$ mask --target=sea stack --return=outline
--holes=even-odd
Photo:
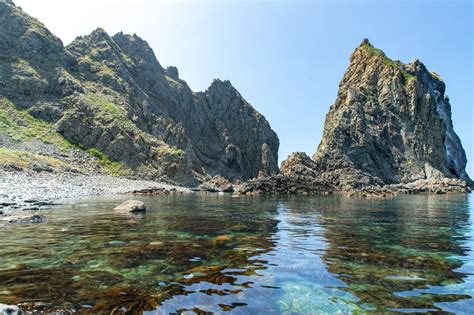
[[[299,178],[310,184],[299,191],[320,192],[320,187],[330,186],[332,191],[339,191],[352,193],[357,191],[399,193],[467,191],[471,182],[465,170],[467,159],[459,138],[454,132],[449,99],[445,92],[445,84],[437,73],[429,71],[418,59],[407,64],[388,58],[383,51],[374,47],[366,38],[351,55],[349,66],[340,82],[338,94],[326,117],[322,140],[311,159],[305,154],[295,153],[282,163],[280,176],[276,176],[284,186],[293,179]],[[263,186],[263,181],[252,181],[247,189],[258,191]],[[284,189],[290,192],[291,186]]]
[[[382,50],[374,48],[366,38],[353,53],[350,59],[350,64],[340,84],[337,98],[326,117],[323,137],[313,158],[334,184],[356,187],[367,184],[388,184],[407,183],[422,179],[458,178],[468,181],[470,180],[465,170],[466,156],[460,141],[453,129],[449,99],[445,93],[445,85],[440,76],[434,72],[430,72],[418,59],[406,64],[389,59]]]

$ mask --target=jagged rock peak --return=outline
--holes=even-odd
[[[99,27],[97,28],[91,32],[89,36],[90,36],[92,40],[97,41],[101,41],[105,40],[107,41],[111,39],[111,38],[109,35],[103,28]]]
[[[92,43],[96,43],[104,41],[111,41],[111,38],[107,32],[102,28],[98,27],[99,28],[94,29],[90,34],[77,36],[73,42],[77,41],[86,40],[90,41]]]
[[[133,46],[145,51],[152,51],[152,49],[147,42],[139,36],[134,33],[133,35],[127,34],[126,34],[121,31],[121,32],[116,33],[113,37],[114,41],[125,44],[128,46]]]
[[[232,84],[229,80],[222,80],[218,78],[214,79],[210,86],[210,88],[228,88],[235,89]]]
[[[323,172],[331,173],[335,184],[348,181],[348,174],[357,179],[353,183],[381,184],[405,183],[421,179],[452,177],[470,180],[465,171],[466,157],[459,139],[453,130],[451,118],[451,107],[445,94],[445,86],[439,77],[431,74],[419,60],[406,64],[389,59],[383,52],[364,40],[351,56],[350,64],[341,81],[336,102],[331,108],[326,118],[323,138],[313,159],[321,166]]]
[[[380,59],[388,58],[383,50],[379,49],[375,47],[370,43],[368,39],[364,39],[358,47],[356,48],[351,56],[351,60],[357,57],[369,59],[370,58],[382,58]]]
[[[237,90],[232,84],[229,80],[214,79],[213,81],[206,91],[207,94],[212,94],[210,95],[217,94],[224,94],[222,93],[229,95],[235,94],[236,96],[240,96],[240,94]]]
[[[349,66],[340,82],[337,98],[327,114],[322,139],[311,160],[306,154],[298,152],[291,155],[281,164],[280,174],[256,181],[250,181],[245,189],[252,192],[285,192],[289,193],[308,192],[345,192],[350,194],[388,196],[398,194],[432,192],[439,193],[471,191],[468,186],[471,182],[465,170],[466,156],[459,139],[453,129],[449,100],[444,93],[445,87],[439,76],[430,71],[418,60],[408,64],[392,60],[365,39],[352,53]]]
[[[177,67],[173,66],[168,66],[165,71],[166,71],[166,75],[167,75],[172,78],[176,80],[179,80],[179,73]]]
[[[94,29],[90,34],[77,36],[74,41],[70,43],[67,47],[73,47],[78,43],[87,43],[88,46],[91,47],[103,42],[110,43],[108,44],[113,43],[112,39],[106,31],[102,28],[98,27],[99,28]]]
[[[25,13],[11,2],[3,1],[0,4],[0,94],[13,99],[35,97],[39,95],[52,94],[65,96],[72,92],[73,79],[64,71],[64,67],[74,64],[73,58],[66,53],[61,40],[52,34],[41,22]]]
[[[364,38],[359,46],[359,47],[365,45],[372,47],[373,47],[368,38]]]
[[[55,42],[54,47],[58,44],[62,47],[62,42],[55,36],[38,20],[23,12],[21,8],[16,6],[12,1],[6,0],[0,0],[0,33],[2,36],[2,42],[9,41],[36,41],[36,46],[42,44],[38,42],[42,36],[47,38],[42,40],[47,42],[51,40]],[[32,35],[38,38],[31,38]],[[28,38],[20,38],[23,36]]]
[[[64,138],[85,148],[97,150],[114,162],[119,162],[130,174],[149,178],[170,180],[183,184],[195,184],[209,176],[220,175],[232,180],[245,180],[261,175],[267,175],[278,172],[278,138],[264,117],[249,104],[228,81],[216,80],[205,92],[193,93],[184,80],[179,79],[179,74],[176,67],[162,68],[148,43],[135,34],[130,35],[120,32],[111,37],[101,27],[87,35],[78,37],[66,47],[39,22],[3,0],[0,7],[0,97],[5,97],[38,118],[53,124],[52,128]]]
[[[112,37],[114,41],[123,51],[134,59],[138,60],[142,60],[149,65],[154,67],[161,72],[164,72],[164,70],[158,61],[153,50],[147,42],[137,35],[124,34],[123,32],[119,32]]]

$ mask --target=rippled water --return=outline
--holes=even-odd
[[[196,195],[141,197],[149,209],[144,215],[121,215],[113,212],[113,207],[127,196],[76,200],[52,211],[44,211],[49,221],[38,225],[12,225],[0,228],[0,303],[19,304],[25,309],[50,311],[67,310],[96,313],[110,312],[161,313],[195,311],[245,313],[340,313],[380,311],[415,312],[444,311],[467,314],[474,309],[474,234],[472,195],[431,196],[408,196],[391,199],[362,200],[333,196],[294,196],[288,197],[248,196],[238,197],[194,194]]]

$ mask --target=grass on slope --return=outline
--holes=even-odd
[[[0,100],[0,133],[7,135],[15,141],[20,142],[26,142],[36,140],[49,144],[55,145],[61,151],[66,153],[73,149],[80,149],[85,151],[92,156],[97,158],[104,171],[109,174],[117,176],[130,174],[120,162],[111,161],[106,155],[94,148],[86,150],[79,144],[73,144],[56,132],[50,123],[35,118],[24,110],[19,110],[5,97]],[[0,148],[0,165],[10,164],[19,166],[23,168],[32,166],[34,161],[46,163],[52,167],[65,166],[68,164],[54,158],[25,151]],[[117,113],[117,109],[109,107],[109,111]]]
[[[20,142],[26,142],[35,139],[47,144],[55,144],[61,151],[66,152],[75,147],[71,143],[54,130],[50,123],[35,118],[24,110],[18,110],[7,98],[2,98],[0,101],[0,132],[9,136],[14,140]]]
[[[71,168],[67,163],[51,157],[34,153],[27,151],[21,150],[17,150],[6,148],[0,147],[0,165],[7,165],[22,168],[29,168],[41,166],[42,169],[49,168],[55,169],[62,168]]]
[[[104,171],[110,175],[117,176],[123,176],[130,175],[130,171],[124,167],[122,163],[118,162],[112,161],[106,155],[100,151],[94,148],[92,148],[87,150],[88,153],[93,156],[99,159],[100,163],[100,164],[104,170]]]

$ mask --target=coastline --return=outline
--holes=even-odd
[[[411,183],[395,184],[380,186],[367,186],[357,189],[345,190],[320,180],[306,176],[295,176],[275,175],[268,177],[254,179],[241,183],[232,183],[220,177],[214,177],[196,187],[185,187],[152,180],[144,180],[94,173],[89,174],[61,172],[39,172],[31,170],[14,171],[10,170],[3,170],[0,176],[0,217],[9,215],[16,210],[29,210],[33,211],[49,209],[57,205],[58,200],[88,196],[131,194],[176,194],[197,192],[216,193],[232,193],[241,195],[288,194],[318,194],[322,195],[339,194],[351,197],[361,197],[365,198],[378,197],[383,198],[409,194],[433,194],[466,193],[471,192],[472,187],[462,180],[445,178],[437,180],[419,180]]]
[[[142,191],[152,191],[155,193],[188,193],[193,191],[189,188],[178,186],[156,181],[148,180],[138,180],[108,175],[52,172],[18,171],[2,171],[0,178],[0,221],[5,221],[9,222],[13,219],[31,217],[31,212],[25,210],[37,211],[49,209],[58,205],[57,200],[87,196],[110,195],[124,194]]]

